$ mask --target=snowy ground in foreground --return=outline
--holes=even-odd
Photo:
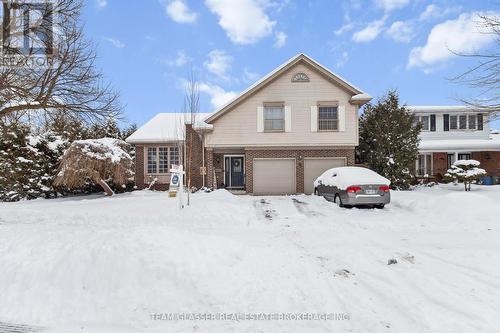
[[[225,191],[193,195],[191,207],[179,212],[176,200],[168,198],[165,193],[142,191],[105,198],[101,196],[0,204],[0,323],[25,324],[43,327],[49,332],[394,332],[498,332],[500,301],[500,187],[473,187],[473,192],[465,193],[462,187],[443,186],[407,192],[392,192],[393,202],[383,210],[361,209],[343,210],[319,197],[306,196],[261,198],[248,196],[233,196]],[[181,312],[271,312],[348,313],[350,321],[187,321],[171,322],[150,320],[150,313],[176,313]],[[398,264],[387,266],[388,258],[397,258]]]

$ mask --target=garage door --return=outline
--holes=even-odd
[[[305,158],[304,161],[304,189],[306,194],[310,194],[314,192],[314,187],[313,183],[317,177],[319,177],[322,173],[331,168],[345,166],[345,158]]]
[[[291,194],[296,193],[296,180],[295,159],[253,159],[253,193],[258,195],[269,194]]]

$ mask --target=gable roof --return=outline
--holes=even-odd
[[[126,139],[126,142],[133,144],[150,143],[161,143],[183,141],[185,133],[184,129],[184,125],[190,123],[189,114],[185,113],[159,113],[136,131]],[[196,116],[196,120],[194,126],[206,126],[204,120],[212,113],[198,113]]]
[[[360,96],[356,99],[353,99],[353,103],[364,102],[371,100],[371,96],[370,96],[340,76],[336,74],[310,57],[301,52],[275,69],[245,90],[232,100],[220,108],[205,120],[208,124],[218,118],[254,93],[261,89],[276,78],[286,71],[300,62],[304,62],[328,79],[341,87],[353,95]]]

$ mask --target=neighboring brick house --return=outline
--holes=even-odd
[[[419,148],[420,154],[415,166],[417,177],[432,177],[438,180],[442,177],[456,160],[471,159],[478,160],[490,176],[500,177],[500,135],[495,131],[490,132],[489,123],[489,113],[466,106],[409,106],[408,108],[417,116],[417,120],[422,123],[423,129],[420,136],[421,140]]]
[[[144,189],[154,178],[158,179],[156,186],[163,187],[168,183],[169,175],[165,163],[182,163],[183,156],[191,177],[191,185],[199,188],[204,185],[219,188],[239,189],[254,194],[276,194],[313,193],[313,180],[330,167],[354,165],[355,148],[358,144],[358,111],[360,106],[371,100],[370,96],[304,54],[298,54],[251,86],[229,103],[209,116],[200,115],[193,124],[184,121],[186,135],[161,135],[162,127],[170,127],[164,122],[179,118],[180,114],[159,114],[126,140],[137,146],[136,177],[137,186]],[[171,151],[177,151],[179,158],[170,158]]]

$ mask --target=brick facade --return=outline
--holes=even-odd
[[[186,138],[185,142],[186,146],[186,160],[184,164],[186,172],[186,182],[191,177],[190,185],[199,189],[203,186],[203,176],[201,172],[201,169],[203,165],[203,144],[201,135],[194,130],[191,124],[186,124]],[[210,184],[209,181],[206,185]],[[208,174],[208,167],[207,172]]]
[[[480,162],[481,166],[480,167],[486,170],[487,174],[493,176],[500,177],[500,152],[494,151],[491,152],[487,151],[482,152],[471,152],[471,158]],[[433,152],[433,174],[437,181],[440,181],[441,177],[447,172],[448,168],[448,153],[444,152]]]
[[[355,165],[355,148],[323,149],[300,149],[296,150],[288,149],[278,150],[270,148],[265,150],[260,149],[258,150],[245,150],[246,191],[249,193],[253,193],[253,158],[296,158],[296,189],[298,193],[304,193],[304,158],[309,157],[346,157],[348,166],[352,166]]]
[[[500,177],[500,152],[496,151],[486,151],[482,152],[472,152],[472,159],[478,160],[481,164],[481,168],[485,169],[488,175]]]

